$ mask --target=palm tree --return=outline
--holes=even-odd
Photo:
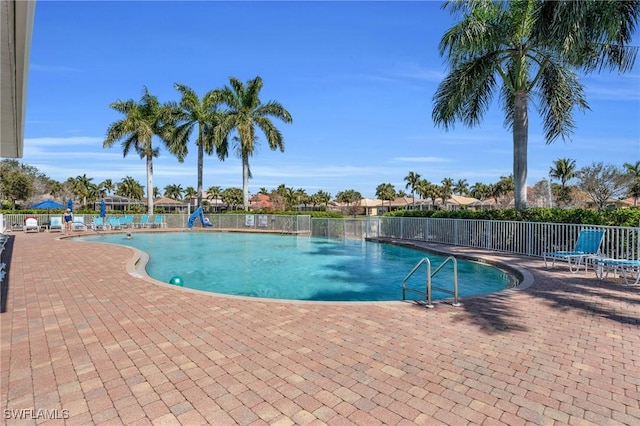
[[[328,203],[331,199],[331,194],[322,190],[318,190],[315,194],[312,195],[313,200],[319,204],[324,204],[326,208],[328,204]]]
[[[99,185],[106,191],[107,195],[109,195],[115,190],[116,186],[111,179],[106,179]]]
[[[228,155],[228,143],[226,137],[219,140],[215,140],[213,129],[218,123],[220,115],[214,100],[214,91],[209,91],[200,99],[192,89],[184,85],[175,84],[175,88],[181,93],[182,97],[174,117],[177,122],[175,129],[175,138],[173,142],[185,157],[188,153],[188,142],[191,135],[197,126],[197,137],[195,143],[197,147],[197,205],[200,206],[202,202],[203,184],[203,163],[204,153],[211,156],[214,152],[222,162]]]
[[[416,173],[412,171],[410,171],[406,177],[403,179],[407,182],[405,186],[406,189],[410,189],[412,196],[412,203],[415,204],[415,193],[416,187],[421,178],[421,175]]]
[[[117,184],[117,189],[115,194],[121,196],[134,199],[142,199],[144,196],[144,187],[137,181],[133,177],[127,176]]]
[[[223,202],[227,204],[231,209],[231,210],[235,210],[235,208],[242,200],[242,190],[239,188],[225,188],[221,193],[221,198]]]
[[[249,189],[248,181],[251,176],[249,165],[249,158],[253,155],[258,138],[255,132],[256,125],[264,133],[270,149],[284,151],[284,143],[282,134],[274,125],[270,118],[277,118],[287,123],[292,123],[292,118],[289,112],[278,102],[273,100],[263,103],[259,100],[259,94],[263,84],[262,79],[258,76],[246,82],[246,87],[241,81],[234,77],[230,77],[230,86],[226,86],[221,90],[215,91],[214,100],[228,108],[222,115],[220,119],[220,125],[215,128],[216,140],[220,141],[226,139],[231,131],[236,130],[239,137],[238,153],[242,161],[243,187],[243,202],[244,210],[248,209]]]
[[[382,207],[384,207],[384,200],[389,201],[389,212],[390,210],[390,202],[395,199],[396,193],[394,186],[390,183],[382,183],[376,187],[376,197],[382,201]]]
[[[624,163],[623,166],[627,173],[631,177],[631,182],[629,190],[629,195],[634,198],[634,207],[638,207],[638,198],[640,198],[640,161],[636,161],[635,164],[628,163]]]
[[[556,179],[560,180],[561,183],[559,199],[565,202],[569,201],[569,195],[567,190],[566,183],[571,179],[577,177],[576,161],[569,158],[561,158],[554,161],[552,166],[549,171],[549,176]]]
[[[453,192],[458,195],[463,196],[467,196],[469,193],[469,185],[466,179],[459,179],[453,186]]]
[[[123,114],[124,118],[112,123],[107,130],[107,135],[103,144],[104,148],[112,147],[120,139],[124,158],[132,149],[142,158],[146,159],[147,191],[147,214],[153,214],[153,158],[159,156],[159,148],[153,146],[152,142],[153,136],[158,136],[173,154],[181,158],[181,153],[172,149],[171,138],[173,133],[171,124],[174,108],[169,104],[160,104],[156,96],[151,95],[145,86],[139,104],[133,100],[113,102],[109,107]]]
[[[606,68],[624,73],[633,69],[639,46],[629,46],[633,41],[633,34],[640,16],[640,1],[583,0],[581,1],[541,1],[535,11],[535,25],[533,29],[533,36],[556,49],[572,64],[582,67],[587,72]]]
[[[577,75],[558,49],[551,49],[551,43],[534,38],[532,30],[536,24],[534,11],[535,1],[499,2],[450,1],[445,4],[455,12],[467,9],[463,19],[447,31],[440,42],[440,53],[447,56],[451,71],[439,86],[434,97],[433,120],[447,130],[451,129],[457,120],[470,127],[478,124],[491,103],[491,99],[500,80],[500,97],[505,115],[505,124],[513,133],[513,172],[515,187],[515,208],[520,209],[526,207],[527,153],[528,137],[528,105],[535,100],[542,114],[546,143],[552,143],[559,137],[566,140],[573,128],[572,111],[576,108],[584,110],[589,108],[584,96],[583,86],[579,83]]]
[[[441,182],[442,186],[440,188],[440,195],[443,202],[443,208],[446,204],[446,201],[452,197],[453,193],[453,189],[454,182],[452,178],[444,178]]]
[[[182,200],[182,196],[184,191],[181,186],[180,184],[170,184],[164,187],[164,196],[171,199],[178,200],[176,201]]]

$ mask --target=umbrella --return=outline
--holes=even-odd
[[[53,200],[49,199],[47,199],[34,204],[30,206],[30,208],[37,209],[63,209],[65,206]]]
[[[100,205],[100,213],[99,215],[102,219],[103,218],[106,216],[106,204],[104,199],[102,199]]]
[[[73,210],[73,200],[71,199],[69,199],[67,203],[67,208],[71,210],[72,212]]]
[[[64,209],[64,205],[56,202],[54,200],[48,199],[47,199],[34,204],[30,206],[30,208],[37,209],[46,209],[47,211],[47,220],[49,220],[49,210],[52,209]]]

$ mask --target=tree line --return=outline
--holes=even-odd
[[[578,169],[575,160],[568,158],[561,158],[554,161],[549,170],[549,180],[543,179],[530,188],[535,198],[545,200],[540,207],[583,207],[587,196],[599,210],[612,200],[632,196],[636,207],[640,192],[640,160],[633,163],[624,163],[621,167],[609,164],[595,163]],[[143,185],[128,175],[118,182],[108,179],[95,184],[86,174],[69,178],[63,182],[56,181],[39,172],[35,167],[20,163],[16,160],[0,160],[0,197],[3,201],[3,208],[14,208],[19,200],[29,203],[39,201],[35,197],[52,197],[62,200],[70,198],[81,201],[83,205],[111,195],[116,195],[142,201],[145,193]],[[443,204],[454,195],[472,197],[482,201],[493,199],[496,207],[508,208],[514,198],[514,181],[512,176],[503,176],[495,183],[477,182],[471,186],[466,179],[443,178],[440,184],[432,183],[413,170],[404,177],[405,187],[398,191],[392,183],[381,183],[375,189],[376,198],[389,203],[399,197],[409,197],[430,200],[433,205],[440,200]],[[357,208],[363,197],[361,193],[353,188],[340,191],[334,196],[323,189],[309,195],[305,189],[287,186],[283,183],[272,189],[261,187],[255,194],[267,195],[274,210],[289,210],[298,206],[327,209],[328,203],[333,200]],[[242,206],[244,194],[242,188],[212,186],[205,190],[207,197],[201,201],[205,207],[219,200],[232,210]],[[158,187],[154,187],[152,192],[154,200],[162,196],[178,201],[196,198],[199,192],[193,187],[182,188],[181,184],[168,184],[162,192]]]

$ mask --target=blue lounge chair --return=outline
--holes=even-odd
[[[110,229],[114,230],[119,229],[121,229],[121,224],[119,219],[114,217],[110,217],[108,220],[108,224]]]
[[[164,220],[164,218],[162,214],[159,214],[154,216],[154,220],[151,226],[151,227],[156,228],[161,228],[165,227]]]
[[[149,226],[148,216],[149,215],[145,214],[141,216],[140,221],[134,224],[136,228],[145,228]]]
[[[52,232],[62,232],[63,227],[62,222],[62,218],[60,217],[55,216],[50,218],[49,231]]]
[[[543,256],[546,269],[554,268],[556,260],[561,260],[567,262],[572,273],[576,273],[580,268],[581,264],[585,264],[585,273],[587,268],[587,259],[595,257],[598,253],[604,236],[604,230],[592,229],[581,230],[573,250],[567,251],[558,251],[544,252]],[[548,260],[552,261],[551,266],[547,265]]]
[[[104,230],[105,228],[104,218],[100,217],[95,217],[93,218],[92,229],[95,230]]]
[[[622,259],[594,258],[594,267],[596,270],[596,275],[601,279],[607,278],[610,272],[617,273],[623,277],[626,285],[638,285],[640,282],[640,260]],[[633,278],[634,272],[636,275],[635,281],[631,283],[630,282]]]

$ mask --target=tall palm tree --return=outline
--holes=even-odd
[[[505,125],[513,132],[513,173],[515,185],[515,208],[520,209],[526,207],[527,163],[527,150],[529,129],[528,114],[529,103],[535,100],[542,114],[546,143],[552,143],[559,137],[566,139],[573,128],[572,111],[576,108],[584,110],[589,108],[584,96],[583,86],[579,83],[577,75],[565,58],[542,39],[533,38],[536,0],[501,2],[450,1],[445,4],[454,13],[465,12],[461,20],[444,34],[440,42],[440,54],[447,56],[451,71],[437,89],[434,99],[433,119],[438,124],[449,130],[457,120],[470,127],[478,124],[489,107],[491,99],[498,86],[505,116]]]
[[[630,177],[631,181],[629,191],[629,195],[634,198],[634,207],[638,207],[638,199],[640,196],[640,161],[636,161],[634,164],[630,163],[624,163],[623,166],[627,173]]]
[[[462,19],[445,33],[439,45],[441,55],[447,57],[451,71],[439,86],[434,97],[433,120],[447,130],[451,129],[457,120],[470,127],[477,125],[489,107],[494,93],[500,83],[499,93],[505,115],[505,124],[512,132],[513,154],[513,172],[515,188],[515,208],[520,209],[526,207],[527,157],[528,133],[528,109],[530,102],[536,101],[542,115],[546,143],[552,143],[558,138],[567,139],[574,126],[572,114],[574,109],[585,110],[589,108],[577,75],[562,53],[549,42],[534,36],[536,1],[482,2],[471,1],[450,1],[445,4],[453,13],[464,12]]]
[[[147,214],[153,214],[153,158],[159,156],[159,148],[152,145],[153,136],[158,136],[174,155],[180,159],[182,154],[178,151],[172,151],[171,145],[172,129],[172,114],[175,108],[168,104],[161,104],[155,96],[151,95],[145,86],[139,103],[133,100],[113,102],[109,107],[123,114],[124,118],[114,122],[108,127],[106,138],[103,143],[104,148],[112,147],[116,141],[120,141],[124,158],[133,149],[141,158],[146,160],[147,190]]]
[[[246,85],[234,77],[230,77],[230,86],[226,86],[221,90],[214,91],[214,101],[227,107],[220,119],[220,125],[215,128],[216,140],[220,141],[228,137],[229,133],[235,129],[239,137],[238,153],[242,161],[243,187],[243,209],[248,210],[250,168],[249,167],[249,158],[253,155],[258,139],[256,132],[256,126],[264,133],[270,149],[284,151],[284,141],[281,133],[272,122],[270,118],[277,118],[286,123],[292,123],[292,118],[289,112],[278,102],[274,100],[262,103],[259,98],[260,91],[263,85],[262,78],[258,76],[251,80],[247,81]]]
[[[411,170],[405,178],[404,177],[405,182],[407,182],[405,186],[406,189],[410,189],[412,196],[412,203],[415,204],[415,195],[416,187],[421,178],[421,175],[416,173],[412,171]]]
[[[458,71],[448,84],[450,90],[439,91],[447,81],[440,86],[438,93],[451,92],[451,106],[441,105],[439,109],[446,111],[437,122],[449,127],[457,117],[469,126],[477,124],[488,104],[488,96],[495,84],[495,73],[488,70],[500,62],[508,65],[497,68],[503,83],[501,94],[506,114],[505,124],[513,130],[515,194],[516,208],[525,207],[526,201],[527,105],[531,92],[519,77],[530,73],[531,88],[538,86],[547,143],[551,143],[560,135],[564,139],[574,127],[570,112],[575,108],[588,109],[582,90],[570,67],[577,67],[587,72],[605,69],[627,72],[633,68],[638,50],[638,46],[630,46],[640,13],[640,2],[608,0],[561,1],[535,0],[494,3],[469,0],[465,1],[450,1],[446,4],[455,12],[467,8],[469,12],[464,21],[448,31],[441,43],[441,53],[449,51],[452,68]],[[463,83],[457,92],[452,86],[457,80]]]
[[[180,84],[175,84],[175,88],[181,93],[181,99],[174,118],[177,122],[175,130],[175,139],[171,142],[176,144],[176,148],[180,149],[182,154],[186,156],[188,152],[187,146],[190,137],[194,130],[198,131],[195,142],[197,149],[197,203],[199,207],[202,203],[203,183],[203,162],[204,154],[212,155],[214,151],[220,160],[224,161],[228,155],[228,145],[226,137],[219,140],[215,140],[213,129],[218,123],[220,115],[215,101],[213,90],[208,92],[200,99],[191,88]]]

